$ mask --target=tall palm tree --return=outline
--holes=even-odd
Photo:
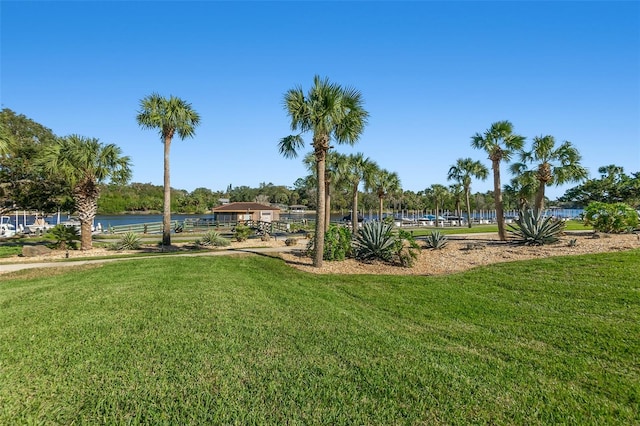
[[[325,210],[325,162],[332,138],[339,144],[355,144],[362,133],[368,117],[368,112],[364,110],[362,97],[359,91],[352,88],[345,88],[315,75],[313,85],[306,95],[300,86],[289,90],[284,97],[284,104],[288,114],[291,118],[291,131],[300,131],[300,133],[282,138],[279,143],[279,153],[288,158],[297,157],[297,152],[304,144],[301,134],[311,131],[313,135],[312,145],[315,158],[317,186],[316,220],[314,256],[313,264],[316,268],[322,266],[324,248]]]
[[[439,225],[439,219],[440,207],[443,207],[446,200],[450,195],[449,190],[444,185],[438,184],[434,184],[425,190],[426,195],[433,200],[435,207],[435,226],[438,227]]]
[[[464,189],[462,184],[458,183],[453,184],[449,185],[448,189],[451,196],[454,202],[455,210],[455,214],[458,218],[458,226],[462,226],[462,215],[460,206],[464,193]]]
[[[71,188],[76,210],[81,226],[81,250],[88,250],[92,249],[92,239],[91,228],[97,209],[97,203],[100,193],[100,184],[105,182],[109,179],[112,183],[125,184],[129,179],[131,174],[129,157],[121,155],[121,149],[113,144],[104,145],[94,138],[86,138],[76,135],[72,135],[65,138],[59,139],[55,143],[46,145],[43,149],[41,161],[46,172],[54,176],[63,178]]]
[[[200,121],[200,117],[190,104],[179,98],[172,96],[165,98],[156,93],[154,93],[141,100],[137,120],[138,124],[144,129],[158,129],[161,139],[164,144],[164,185],[163,230],[162,245],[167,246],[171,245],[171,231],[170,227],[171,219],[170,148],[173,137],[176,133],[182,139],[195,136],[195,129]]]
[[[325,173],[325,232],[328,230],[330,222],[331,208],[331,196],[332,190],[339,180],[339,172],[338,165],[342,160],[343,154],[331,151],[329,151],[326,158]],[[316,165],[315,156],[313,152],[306,155],[303,161],[310,172],[313,173]],[[311,179],[315,179],[314,175]]]
[[[588,171],[580,163],[581,157],[578,151],[570,142],[566,141],[555,149],[555,138],[550,135],[534,137],[531,151],[520,151],[520,162],[512,164],[511,171],[517,175],[529,175],[536,178],[538,185],[535,198],[535,209],[540,212],[544,209],[545,187],[553,184],[557,186],[570,182],[578,182],[588,178]],[[527,168],[528,163],[537,163],[532,170]]]
[[[367,157],[366,159],[362,153],[358,153],[343,157],[341,162],[338,165],[340,179],[343,180],[350,190],[352,199],[352,209],[351,218],[353,235],[357,234],[359,225],[358,218],[358,193],[361,182],[368,180],[378,167],[376,164]]]
[[[379,202],[378,219],[382,221],[384,199],[389,195],[401,191],[401,183],[397,173],[395,172],[390,172],[385,169],[376,169],[365,182],[365,189],[373,191],[377,195]]]
[[[468,227],[471,228],[472,224],[470,198],[471,182],[473,178],[484,180],[488,177],[488,170],[481,162],[472,160],[471,158],[459,158],[456,162],[449,170],[447,177],[448,180],[454,180],[463,185],[467,213]]]
[[[492,168],[494,180],[494,197],[499,237],[502,242],[506,240],[504,211],[502,199],[500,168],[501,161],[509,161],[515,151],[520,151],[524,143],[525,137],[513,133],[513,126],[511,122],[507,121],[500,121],[492,124],[490,128],[483,133],[485,134],[476,133],[472,138],[471,147],[484,150],[487,154],[492,163]]]

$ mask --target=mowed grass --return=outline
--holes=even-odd
[[[261,256],[166,258],[124,261],[74,270],[25,271],[0,278],[0,424],[557,424],[639,424],[640,416],[640,250],[629,252],[546,259],[497,265],[443,277],[363,276],[318,276],[293,270],[280,260]]]

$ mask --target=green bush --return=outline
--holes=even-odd
[[[65,250],[66,249],[77,249],[77,242],[80,238],[77,228],[71,226],[67,226],[59,224],[50,229],[49,234],[54,240],[53,247],[59,249]]]
[[[127,232],[115,243],[113,248],[118,251],[125,250],[136,250],[140,248],[141,244],[141,239],[136,233],[132,232]]]
[[[196,241],[196,244],[202,246],[221,247],[225,247],[230,245],[231,243],[228,239],[223,237],[217,231],[210,230],[200,239]]]
[[[351,256],[352,252],[352,237],[350,229],[345,226],[331,225],[325,234],[325,238],[323,258],[325,260],[332,261],[336,260],[337,261],[345,260],[345,258]]]
[[[584,212],[584,222],[585,226],[592,226],[595,231],[610,233],[616,233],[629,232],[638,226],[638,213],[625,203],[617,203],[611,204],[599,202],[592,202],[586,208]]]
[[[412,267],[417,259],[419,251],[419,247],[413,236],[410,232],[404,230],[400,230],[394,244],[394,251],[395,259],[401,266],[408,267]]]
[[[508,230],[515,238],[515,242],[527,245],[542,245],[554,243],[558,241],[558,237],[563,231],[565,225],[563,221],[555,221],[551,216],[542,220],[540,212],[529,209],[525,209],[520,212],[518,219],[515,220],[515,224],[508,225]]]
[[[240,224],[237,224],[234,230],[234,238],[239,242],[246,241],[252,233],[253,232],[251,228],[246,225],[242,224],[238,223]]]

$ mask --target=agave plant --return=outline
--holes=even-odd
[[[508,225],[508,232],[515,237],[515,242],[526,245],[541,245],[554,243],[559,240],[558,235],[562,233],[564,229],[564,222],[560,221],[554,221],[552,217],[542,218],[540,212],[530,209],[525,209],[520,212],[518,219],[515,220],[515,225],[512,224]]]
[[[444,248],[448,244],[448,239],[445,235],[438,231],[433,231],[426,236],[426,243],[427,247],[435,250]]]
[[[353,244],[356,258],[363,260],[372,260],[376,259],[386,261],[392,261],[394,252],[396,239],[393,234],[391,225],[381,222],[371,222],[364,225],[355,238]]]
[[[196,241],[196,244],[203,246],[222,247],[229,246],[231,242],[226,238],[222,236],[217,232],[211,230],[204,234],[202,238]]]

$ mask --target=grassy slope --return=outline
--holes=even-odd
[[[116,263],[64,273],[26,271],[12,278],[0,277],[0,424],[40,422],[73,423],[233,423],[416,424],[516,423],[631,424],[640,421],[638,406],[640,399],[640,296],[637,278],[640,274],[640,251],[542,260],[492,266],[446,277],[317,276],[296,272],[277,260],[257,256],[229,258],[168,258]]]

